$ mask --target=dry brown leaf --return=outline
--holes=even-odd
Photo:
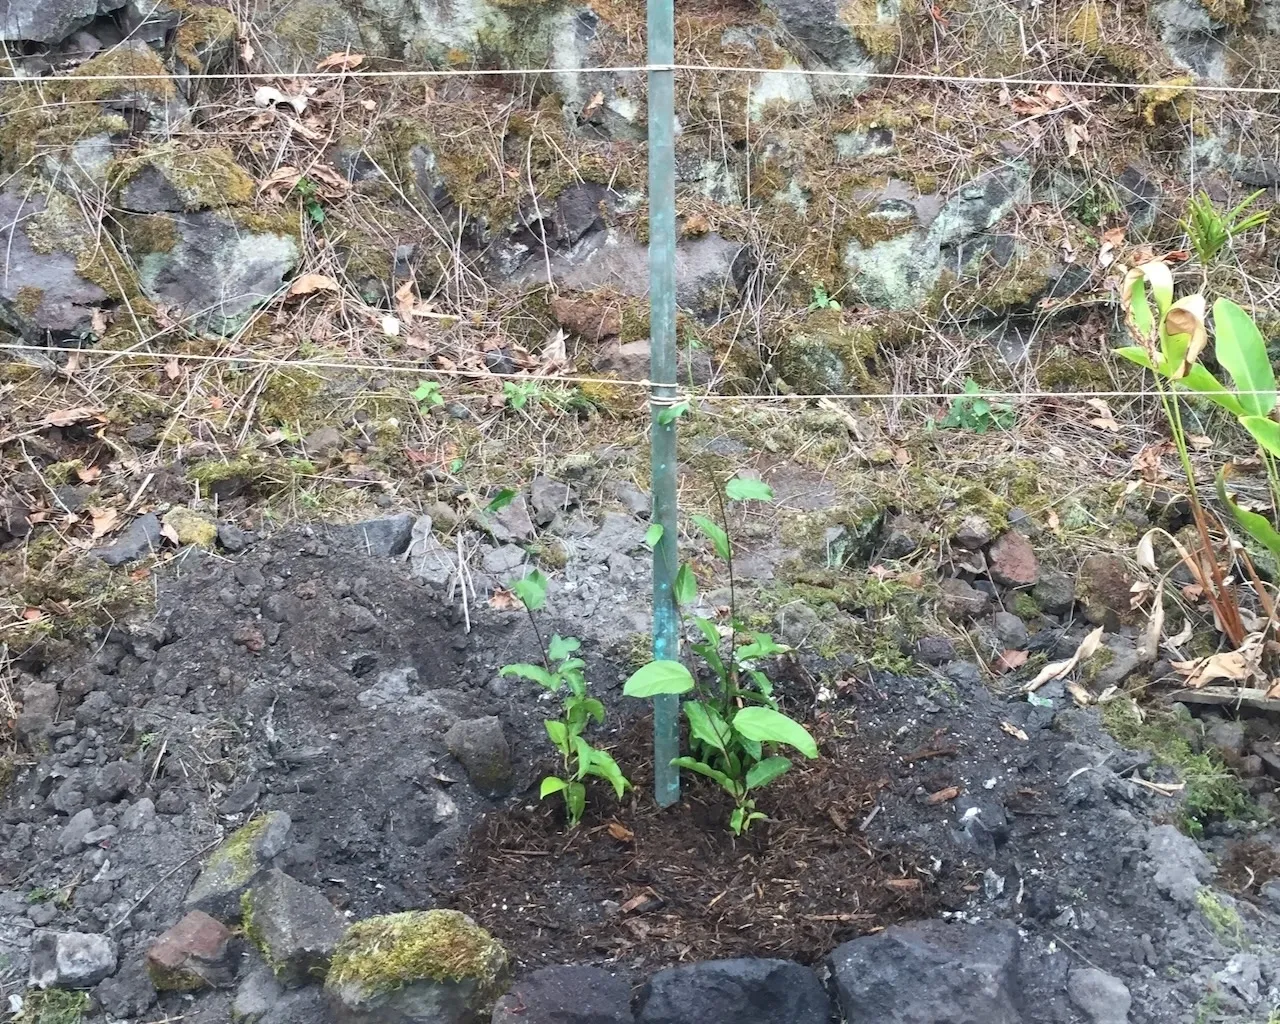
[[[523,607],[520,601],[512,591],[501,588],[496,588],[488,601],[490,607],[496,610],[515,610]]]
[[[630,842],[634,840],[634,833],[619,822],[614,821],[609,823],[607,829],[610,835],[616,840],[620,842]]]
[[[1214,442],[1212,438],[1206,435],[1200,434],[1190,434],[1185,437],[1191,447],[1197,450],[1204,451],[1211,450],[1214,446]]]
[[[1024,742],[1029,741],[1029,737],[1025,731],[1019,727],[1007,721],[1000,721],[1000,729],[1012,737]]]
[[[81,468],[77,467],[76,472],[77,478],[83,483],[91,483],[100,478],[102,471],[99,467],[90,466]]]
[[[1106,230],[1102,235],[1102,241],[1117,247],[1124,243],[1126,234],[1126,229],[1122,226],[1118,226]]]
[[[353,70],[361,65],[366,59],[364,54],[356,54],[335,52],[322,60],[317,65],[317,70],[322,71],[340,70],[345,71]]]
[[[38,607],[26,607],[21,615],[22,619],[28,622],[39,622],[43,617],[43,613]]]
[[[958,797],[961,793],[960,787],[956,786],[950,786],[930,794],[926,799],[925,803],[932,806],[950,801]]]
[[[164,368],[166,377],[171,381],[179,379],[181,375],[180,364],[176,358],[171,358],[165,364]]]
[[[292,190],[301,179],[301,173],[297,168],[290,166],[282,166],[266,178],[259,182],[259,192],[265,192],[274,189],[280,189],[287,192]]]
[[[1093,697],[1085,687],[1077,681],[1073,680],[1067,683],[1065,688],[1077,705],[1084,707],[1093,702]]]
[[[1092,656],[1097,650],[1101,643],[1105,627],[1098,627],[1084,638],[1071,658],[1045,665],[1037,676],[1023,687],[1025,692],[1032,692],[1049,682],[1063,677],[1073,670],[1078,664]]]
[[[330,291],[335,292],[339,291],[339,285],[333,278],[322,274],[304,274],[293,281],[289,289],[288,295],[292,297],[311,294],[320,291]]]
[[[395,307],[401,319],[411,323],[414,315],[415,306],[414,293],[414,281],[410,279],[402,283],[397,289],[394,295]]]
[[[1003,673],[1015,670],[1025,664],[1029,658],[1029,654],[1026,650],[1007,649],[998,656],[992,666],[993,670],[999,673]]]
[[[653,900],[653,895],[649,891],[645,891],[629,899],[622,904],[619,909],[622,914],[630,913],[643,906]]]
[[[1237,682],[1250,678],[1258,667],[1256,661],[1252,661],[1239,651],[1215,654],[1206,658],[1189,661],[1171,662],[1171,667],[1185,677],[1185,683],[1189,688],[1198,689],[1217,679],[1224,679]]]
[[[1173,304],[1166,315],[1164,323],[1166,334],[1173,336],[1185,335],[1189,338],[1185,354],[1179,366],[1171,375],[1175,380],[1185,377],[1198,360],[1209,340],[1205,323],[1205,299],[1202,294],[1196,293],[1184,297]]]
[[[1101,398],[1092,398],[1087,400],[1087,404],[1095,409],[1100,414],[1089,421],[1093,426],[1113,432],[1119,432],[1120,426],[1114,417],[1107,402]]]
[[[48,413],[41,419],[40,424],[44,426],[65,427],[71,426],[99,418],[103,410],[97,407],[77,407],[72,409],[58,410]]]
[[[1159,650],[1163,629],[1165,615],[1163,603],[1164,587],[1164,581],[1161,580],[1155,590],[1152,605],[1152,612],[1141,642],[1138,646],[1136,652],[1141,663],[1145,664],[1155,661]]]
[[[90,508],[90,514],[92,518],[92,531],[91,538],[97,540],[116,529],[120,524],[120,516],[118,510],[114,508]]]
[[[160,533],[163,538],[167,539],[176,546],[181,546],[181,541],[179,535],[176,529],[170,523],[164,523],[161,528]]]
[[[1090,141],[1090,134],[1085,124],[1074,122],[1069,122],[1064,125],[1064,137],[1067,147],[1068,158],[1076,156],[1081,145]]]
[[[589,118],[603,105],[605,98],[603,91],[597,91],[584,107],[580,115],[584,120]]]

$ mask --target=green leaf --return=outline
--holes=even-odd
[[[1257,416],[1245,416],[1240,419],[1241,425],[1245,427],[1258,443],[1263,448],[1272,455],[1280,457],[1280,423],[1269,419]]]
[[[1247,414],[1247,410],[1240,399],[1213,376],[1212,372],[1197,362],[1188,374],[1176,382],[1182,387],[1202,395],[1225,410],[1239,417]]]
[[[555,662],[563,661],[581,648],[581,642],[575,637],[564,637],[554,634],[548,645],[548,659]]]
[[[623,690],[624,695],[639,698],[647,698],[660,695],[685,693],[694,688],[694,679],[688,669],[680,662],[667,660],[655,660],[634,673],[626,680]]]
[[[508,587],[517,597],[528,611],[535,612],[540,610],[545,606],[548,582],[546,577],[538,570],[534,569],[527,575],[520,580],[509,582]]]
[[[739,711],[731,721],[735,731],[747,738],[765,743],[782,743],[794,748],[809,758],[817,758],[818,754],[816,743],[804,727],[780,712],[766,707],[748,707]]]
[[[684,401],[672,406],[660,408],[656,416],[657,422],[663,426],[668,426],[672,424],[682,416],[688,412],[690,407],[688,402]]]
[[[519,663],[503,666],[499,671],[499,677],[514,676],[527,679],[552,690],[558,689],[559,683],[557,679],[543,667],[531,664]]]
[[[672,764],[712,779],[718,783],[725,791],[736,798],[741,793],[741,788],[738,783],[723,772],[716,769],[707,764],[690,757],[681,757],[673,760]]]
[[[631,785],[624,775],[612,756],[603,750],[595,749],[592,753],[592,758],[588,773],[605,780],[613,787],[617,799],[621,800]]]
[[[554,776],[550,776],[543,779],[540,786],[540,798],[544,799],[549,796],[563,791],[567,788],[568,784],[565,780]]]
[[[1243,529],[1256,541],[1261,544],[1278,559],[1280,559],[1280,534],[1269,520],[1262,515],[1242,508],[1231,499],[1226,489],[1225,468],[1217,473],[1216,488],[1220,501],[1226,506]]]
[[[775,756],[760,761],[749,770],[746,777],[746,786],[748,790],[760,788],[775,780],[790,769],[791,763],[787,757]]]
[[[595,719],[598,724],[602,724],[605,717],[605,710],[603,704],[598,699],[592,698],[586,698],[580,703],[588,716]]]
[[[720,526],[706,516],[696,515],[691,517],[693,521],[704,534],[711,540],[717,555],[723,560],[728,561],[731,553],[728,535]]]
[[[725,494],[729,499],[739,501],[753,500],[772,501],[774,496],[771,487],[763,481],[755,479],[739,477],[734,477],[725,484]]]
[[[790,651],[789,647],[777,643],[770,635],[753,631],[754,642],[737,648],[734,653],[736,659],[740,662],[767,657],[770,657]]]
[[[543,723],[547,733],[554,746],[564,755],[568,756],[570,749],[569,727],[564,722],[556,720],[548,720]]]
[[[581,778],[590,769],[595,751],[593,747],[584,739],[580,736],[575,736],[573,740],[573,748],[578,764],[577,778]]]
[[[1135,325],[1140,335],[1145,338],[1150,338],[1153,333],[1154,323],[1152,313],[1146,295],[1146,283],[1144,279],[1138,278],[1134,282],[1129,302],[1130,312]]]
[[[697,598],[698,591],[696,578],[689,564],[680,565],[674,583],[674,596],[678,605],[683,606],[693,603]]]
[[[664,533],[664,528],[662,524],[658,523],[653,523],[648,528],[644,536],[644,543],[652,549],[659,543]]]
[[[1218,298],[1214,304],[1215,352],[1219,363],[1228,371],[1236,387],[1239,402],[1247,412],[1257,416],[1266,417],[1275,409],[1277,397],[1276,378],[1267,352],[1266,343],[1253,320],[1243,308],[1228,299]]]
[[[732,736],[732,730],[715,709],[695,701],[686,701],[682,706],[690,727],[691,736],[696,740],[709,746],[723,754],[727,752],[726,745]]]
[[[731,831],[736,835],[741,835],[746,825],[746,810],[741,807],[736,807],[731,813],[729,822]]]
[[[1125,346],[1113,350],[1113,354],[1125,359],[1154,372],[1156,369],[1145,350],[1138,346]]]
[[[486,510],[492,513],[500,511],[507,506],[510,505],[517,495],[517,491],[510,488],[504,488],[494,497],[486,507]]]
[[[567,784],[564,792],[570,827],[576,827],[580,821],[585,810],[586,788],[581,782],[574,781]]]
[[[417,388],[410,394],[418,403],[433,406],[443,405],[444,400],[441,394],[441,387],[439,383],[432,381],[420,380]]]

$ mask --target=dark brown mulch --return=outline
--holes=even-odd
[[[765,792],[759,806],[775,820],[755,824],[746,838],[736,839],[725,828],[729,804],[717,788],[686,776],[682,802],[660,811],[652,799],[651,723],[646,719],[625,731],[613,751],[620,764],[633,767],[634,795],[621,805],[595,785],[582,826],[567,834],[560,805],[548,801],[491,815],[477,825],[464,856],[468,876],[455,904],[491,930],[523,965],[595,959],[632,961],[636,966],[751,955],[815,962],[840,942],[897,921],[926,916],[944,895],[930,871],[932,856],[922,851],[871,848],[859,828],[889,783],[889,765],[869,763],[857,736],[820,724],[813,726],[824,756],[817,762],[795,768]]]
[[[1235,895],[1253,900],[1260,898],[1262,888],[1267,882],[1280,877],[1280,854],[1268,844],[1256,839],[1246,839],[1228,844],[1219,868],[1219,878],[1224,888]]]

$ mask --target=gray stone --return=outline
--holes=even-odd
[[[576,502],[576,496],[567,484],[539,475],[532,480],[530,500],[536,522],[541,526],[549,525],[557,514],[566,510]]]
[[[321,427],[307,435],[303,442],[303,446],[307,454],[325,457],[333,456],[343,448],[345,441],[341,432],[338,428],[331,426]]]
[[[1246,741],[1244,724],[1236,720],[1220,720],[1212,723],[1206,729],[1205,738],[1206,742],[1218,748],[1229,758],[1237,758],[1243,754]]]
[[[632,1024],[631,989],[625,981],[600,968],[584,966],[543,967],[517,982],[497,1002],[493,1010],[492,1024]]]
[[[0,275],[0,329],[7,328],[32,344],[95,339],[94,316],[110,300],[105,290],[79,275],[75,251],[47,251],[47,244],[34,245],[32,238],[38,236],[44,216],[81,220],[82,212],[56,193],[48,200],[39,193],[16,189],[0,192],[0,250],[5,253],[4,273]],[[4,19],[0,16],[0,38],[3,38]]]
[[[637,999],[636,1024],[828,1024],[831,1014],[830,1000],[816,974],[808,968],[790,961],[771,959],[735,959],[694,964],[661,970],[650,978]]]
[[[100,844],[114,837],[119,831],[116,825],[103,825],[85,834],[82,838],[82,843],[86,846],[91,846]]]
[[[954,536],[954,541],[963,548],[973,551],[979,550],[989,544],[993,538],[994,531],[989,521],[980,516],[969,516],[962,521]]]
[[[157,993],[143,967],[139,963],[126,961],[117,973],[97,986],[93,993],[94,999],[113,1017],[120,1020],[140,1019],[157,1001]]]
[[[881,61],[869,54],[856,35],[843,8],[836,0],[767,0],[766,7],[775,13],[788,34],[803,43],[805,48],[827,67],[846,72],[874,72],[881,66]],[[838,82],[824,84],[828,93],[847,96],[856,95],[868,87],[869,79],[852,76]],[[899,4],[889,3],[875,9],[876,21],[888,26],[899,13]]]
[[[955,646],[949,638],[938,636],[922,637],[916,644],[916,659],[924,665],[936,666],[944,664],[954,659],[956,655]]]
[[[272,1009],[278,1005],[285,994],[285,989],[277,980],[271,968],[264,964],[257,964],[245,974],[240,982],[232,1006],[232,1019],[245,1024],[258,1024]]]
[[[517,495],[510,501],[495,513],[485,513],[482,517],[481,524],[498,543],[529,543],[535,538],[536,532],[524,495]]]
[[[613,553],[630,554],[643,545],[645,531],[645,527],[630,516],[619,513],[610,512],[605,514],[598,529],[590,539],[591,546],[596,549],[598,554],[605,555]]]
[[[885,221],[910,219],[914,225],[896,237],[865,247],[854,239],[847,244],[844,260],[850,283],[862,300],[875,307],[905,310],[919,305],[936,285],[946,264],[946,252],[954,252],[964,243],[988,231],[1029,196],[1030,167],[1023,163],[1012,163],[962,186],[931,218],[920,200],[886,199],[881,202]],[[798,5],[808,6],[805,0],[789,0]]]
[[[1108,664],[1100,669],[1095,679],[1095,685],[1102,689],[1111,686],[1117,686],[1140,668],[1142,661],[1133,642],[1126,638],[1118,636],[1107,638],[1107,647],[1111,653],[1111,658]]]
[[[156,514],[150,513],[137,519],[109,545],[91,549],[90,554],[109,565],[118,566],[140,559],[158,550],[162,541],[160,520]]]
[[[403,513],[398,515],[330,528],[327,535],[333,543],[345,545],[363,554],[376,558],[397,557],[404,555],[411,545],[416,518],[410,513]]]
[[[1203,884],[1214,875],[1215,870],[1195,840],[1183,834],[1173,824],[1152,827],[1146,835],[1146,852],[1150,863],[1151,877],[1157,889],[1184,907],[1195,906],[1197,895]]]
[[[1096,968],[1072,969],[1067,982],[1067,992],[1072,1002],[1095,1024],[1127,1024],[1132,995],[1122,981]]]
[[[891,518],[885,526],[885,535],[881,545],[881,556],[886,559],[897,559],[904,558],[919,549],[926,539],[928,532],[924,523],[914,517],[904,514],[899,514]]]
[[[258,801],[261,795],[262,789],[261,783],[256,779],[252,779],[229,792],[220,805],[218,810],[225,815],[232,815],[239,814],[251,809]]]
[[[445,736],[446,748],[463,766],[472,784],[487,797],[499,797],[509,792],[514,781],[512,769],[510,749],[498,718],[490,717],[459,721],[449,729]]]
[[[30,956],[30,986],[42,989],[54,988],[83,989],[91,988],[115,972],[117,961],[117,949],[114,941],[102,934],[38,930],[33,933]]]
[[[246,540],[244,532],[236,525],[228,523],[218,525],[217,536],[219,544],[229,553],[235,554],[241,552],[246,546]]]
[[[245,923],[247,932],[259,947],[281,982],[289,986],[299,986],[324,977],[334,949],[346,930],[345,919],[320,892],[301,883],[278,869],[272,869],[250,891],[245,903],[250,910]]]
[[[116,203],[123,210],[132,213],[179,213],[221,208],[242,203],[253,195],[255,185],[252,177],[238,165],[229,151],[217,146],[200,149],[189,149],[162,146],[145,149],[127,162],[123,183],[117,190]]]
[[[590,365],[592,371],[599,374],[610,374],[622,380],[642,380],[647,378],[651,364],[652,345],[648,338],[624,342],[620,338],[612,337],[605,340],[592,354]],[[683,345],[677,353],[677,377],[682,383],[696,387],[705,385],[711,380],[715,368],[710,353],[703,349],[690,349]]]
[[[267,66],[285,75],[314,70],[316,63],[333,53],[360,53],[387,57],[387,44],[376,27],[384,20],[373,12],[385,13],[392,24],[397,22],[394,3],[381,5],[369,11],[369,38],[365,38],[357,12],[361,9],[339,0],[295,0],[287,4],[271,6],[256,14],[254,20],[256,43]]]
[[[358,693],[357,698],[360,704],[370,708],[377,708],[401,705],[408,699],[413,689],[418,685],[419,677],[417,669],[411,665],[381,671],[372,686]]]
[[[98,802],[113,802],[142,789],[143,781],[142,771],[139,765],[126,761],[115,761],[102,766],[94,770],[88,784],[87,791],[90,798]]]
[[[85,808],[73,815],[68,823],[62,830],[59,836],[59,844],[64,854],[70,854],[76,852],[82,848],[85,836],[97,827],[96,817],[92,809]]]
[[[1043,611],[1052,615],[1066,615],[1073,609],[1075,601],[1075,585],[1070,576],[1062,572],[1050,570],[1042,573],[1040,579],[1031,590],[1031,595]]]
[[[223,923],[239,921],[241,913],[241,898],[270,866],[272,861],[287,847],[292,826],[290,817],[282,811],[272,811],[264,816],[248,823],[222,843],[208,859],[186,899],[186,907],[202,910]]]
[[[124,831],[135,831],[143,829],[155,819],[156,813],[154,802],[149,798],[143,797],[130,806],[122,815],[120,828]]]
[[[0,42],[28,42],[56,44],[68,38],[78,29],[88,24],[100,15],[107,14],[123,6],[127,0],[7,0],[0,12]]]
[[[1254,1006],[1259,1002],[1263,982],[1261,961],[1257,954],[1241,952],[1233,955],[1224,968],[1214,974],[1214,979],[1221,987],[1234,994],[1247,1006]]]
[[[125,250],[139,270],[140,288],[151,302],[161,303],[188,319],[192,329],[227,335],[240,329],[254,310],[282,292],[285,280],[297,264],[299,253],[297,238],[283,231],[257,230],[235,220],[232,211],[199,210],[187,213],[134,214],[123,217]]]
[[[939,609],[944,616],[956,622],[964,621],[981,615],[988,608],[990,597],[961,579],[943,579],[939,586],[940,594]]]
[[[780,638],[790,646],[797,647],[811,639],[820,626],[820,619],[818,613],[813,607],[803,600],[794,600],[780,607],[775,614],[775,621]]]
[[[1018,616],[1006,611],[998,611],[993,618],[993,624],[997,637],[1008,648],[1019,650],[1024,649],[1030,640],[1026,625]]]
[[[941,1024],[948,1021],[980,1021],[984,1024],[1024,1024],[1015,995],[1019,945],[1018,929],[1011,922],[996,921],[973,924],[931,920],[904,926],[892,926],[880,934],[856,939],[840,946],[831,954],[830,963],[840,1008],[848,1021],[874,1021],[878,1024]]]
[[[619,483],[614,486],[614,495],[633,516],[641,516],[648,518],[651,511],[651,499],[648,493],[628,483]]]
[[[486,550],[482,558],[482,564],[485,571],[495,575],[504,575],[512,572],[520,567],[524,562],[527,556],[525,551],[517,545],[511,544],[505,544],[499,547]]]
[[[411,572],[414,576],[437,586],[445,585],[455,576],[459,568],[456,554],[441,543],[432,530],[432,520],[430,516],[421,516],[413,524],[410,543],[406,553]]]

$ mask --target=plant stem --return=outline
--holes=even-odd
[[[737,665],[733,653],[736,642],[737,625],[736,608],[736,589],[733,556],[733,547],[723,487],[719,480],[713,478],[713,482],[723,525],[725,530],[730,597],[730,629],[728,658],[726,663],[728,680],[733,690],[737,691]],[[727,714],[731,693],[727,692],[722,695],[724,710]]]

